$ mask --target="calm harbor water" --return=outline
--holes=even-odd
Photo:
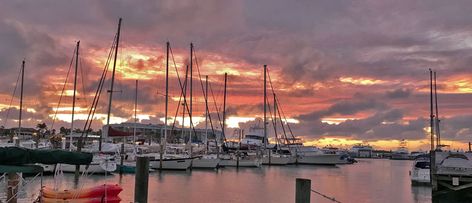
[[[177,172],[173,171],[167,171],[150,173],[149,184],[149,202],[294,202],[295,188],[295,178],[307,178],[312,180],[312,188],[329,196],[334,197],[341,202],[431,202],[431,187],[417,186],[411,187],[408,173],[413,162],[405,161],[374,159],[360,159],[358,164],[350,165],[343,165],[334,167],[302,165],[284,166],[265,166],[261,168],[226,168],[217,170],[198,170]],[[81,183],[90,186],[106,183],[117,183],[122,185],[124,190],[120,195],[124,202],[132,202],[134,197],[134,175],[130,174],[121,176],[117,174],[105,176],[92,175],[81,179]],[[61,185],[73,187],[73,174],[65,174]],[[332,202],[316,194],[312,193],[312,202],[323,203],[331,203]],[[43,180],[45,185],[53,186],[54,182],[53,176],[45,176]],[[25,189],[29,193],[36,192],[39,187],[39,181]]]

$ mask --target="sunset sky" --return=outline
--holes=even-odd
[[[24,127],[32,127],[43,121],[50,127],[76,43],[81,42],[76,127],[82,127],[117,27],[118,19],[123,17],[115,90],[112,111],[114,123],[132,120],[133,113],[135,80],[139,80],[138,116],[141,123],[161,123],[164,113],[165,73],[165,42],[170,41],[179,74],[183,77],[189,58],[190,42],[194,43],[197,60],[202,76],[208,74],[218,105],[222,105],[224,72],[228,72],[228,127],[248,127],[258,122],[253,119],[263,116],[263,65],[267,63],[273,84],[285,114],[290,118],[292,130],[309,144],[324,146],[330,144],[345,147],[358,143],[367,142],[382,149],[395,149],[402,139],[408,140],[408,147],[412,149],[429,149],[429,141],[427,133],[429,122],[429,68],[437,71],[442,136],[445,144],[451,144],[453,148],[466,148],[466,142],[472,140],[472,67],[472,2],[467,0],[450,3],[446,1],[379,1],[375,0],[355,1],[310,0],[294,1],[275,0],[253,1],[94,1],[90,0],[74,1],[33,0],[29,1],[0,1],[0,120],[5,127],[17,126],[19,95],[17,90],[7,123],[5,119],[22,60],[26,59]],[[53,128],[69,127],[72,89],[71,76]],[[194,119],[204,116],[204,103],[201,84],[195,71],[194,86]],[[174,116],[180,92],[173,63],[171,69],[169,115]],[[107,98],[104,92],[93,128],[98,130],[105,121]],[[232,136],[233,129],[228,129],[228,137]],[[212,103],[210,111],[216,112]]]

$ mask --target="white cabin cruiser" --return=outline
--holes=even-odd
[[[413,164],[412,170],[410,172],[410,176],[412,184],[416,185],[417,184],[429,184],[430,182],[430,167],[431,163],[430,160],[430,156],[425,154],[426,155],[423,155],[417,156]]]
[[[296,151],[297,157],[297,163],[300,164],[304,164],[325,165],[335,165],[339,163],[341,159],[341,155],[339,154],[329,154],[325,153],[321,150],[316,147],[300,146],[299,146]]]

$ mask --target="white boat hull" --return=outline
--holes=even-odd
[[[219,162],[220,164],[220,159],[218,158],[213,158],[201,157],[192,160],[192,168],[214,168],[218,167]]]
[[[43,167],[43,173],[54,173],[55,169],[55,164],[35,164],[42,167]]]
[[[89,174],[101,174],[110,173],[114,172],[117,168],[117,166],[115,162],[110,162],[106,163],[92,163],[89,165],[80,165],[79,170],[80,174],[85,172]],[[74,173],[76,169],[76,165],[64,164],[58,164],[58,168],[59,166],[63,172]]]
[[[411,180],[412,184],[429,184],[430,182],[430,171],[431,170],[427,169],[414,168],[411,172]]]
[[[287,165],[292,160],[290,156],[271,156],[269,161],[269,156],[264,156],[262,160],[262,164],[267,165]]]
[[[243,167],[261,167],[262,161],[259,159],[240,159],[238,164],[236,159],[222,159],[219,164],[220,166],[229,167],[238,167],[236,166]]]
[[[154,169],[173,170],[185,170],[189,168],[191,166],[192,160],[191,158],[184,158],[180,159],[163,159],[162,162],[162,169],[160,163],[161,162],[159,159],[151,160],[150,163],[150,167]]]
[[[300,164],[304,164],[323,165],[335,165],[340,161],[341,155],[335,154],[313,154],[311,155],[302,155],[297,158],[297,163]]]

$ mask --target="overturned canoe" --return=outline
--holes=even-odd
[[[93,198],[100,198],[105,196],[109,197],[113,197],[118,196],[118,195],[122,190],[122,188],[118,185],[117,185],[106,184],[102,185],[90,188],[75,189],[69,190],[55,190],[51,188],[47,187],[43,187],[42,190],[42,196],[46,198],[63,199],[70,199]]]
[[[72,199],[63,199],[47,198],[43,197],[41,200],[42,203],[120,203],[121,199],[117,196],[115,196],[113,197],[104,198],[98,197],[92,198]]]

